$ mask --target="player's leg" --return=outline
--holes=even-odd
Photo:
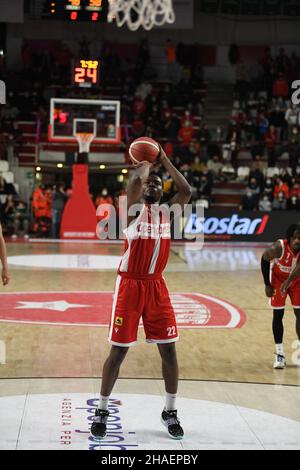
[[[115,289],[109,333],[109,340],[112,345],[110,353],[104,364],[102,378],[102,384],[99,405],[92,425],[91,432],[94,437],[99,438],[105,437],[106,433],[107,422],[109,414],[108,408],[109,398],[119,374],[121,364],[125,358],[130,346],[136,344],[140,314],[137,302],[139,298],[136,283],[122,279],[118,276]]]
[[[107,409],[107,403],[105,402],[105,398],[109,397],[113,389],[115,383],[119,375],[120,367],[126,356],[129,349],[128,347],[124,347],[112,346],[110,353],[104,364],[103,368],[102,381],[100,403],[104,406],[99,406],[100,409]],[[101,397],[104,397],[102,404],[101,401]]]
[[[99,404],[98,408],[96,411],[94,420],[91,429],[91,434],[96,438],[100,439],[106,437],[107,423],[109,415],[108,407],[109,399],[115,383],[119,375],[120,367],[126,356],[129,349],[128,347],[124,347],[112,346],[110,353],[103,366],[102,383]]]
[[[296,347],[296,354],[293,354],[293,359],[296,355],[296,361],[294,361],[300,368],[300,282],[298,279],[293,285],[293,286],[289,291],[289,293],[294,310],[294,311],[296,318],[296,329],[297,339],[294,344],[293,342],[293,347]]]
[[[295,308],[294,310],[296,317],[296,331],[298,340],[297,343],[297,364],[300,368],[300,308]]]
[[[284,369],[286,366],[285,354],[284,352],[283,343],[284,329],[283,320],[285,311],[284,308],[278,308],[273,310],[273,322],[272,327],[276,350],[276,356],[275,361],[273,365],[274,369]]]
[[[294,309],[294,311],[296,318],[296,331],[299,342],[300,340],[300,309]]]
[[[166,396],[166,404],[161,416],[161,421],[168,430],[169,435],[174,439],[182,439],[184,435],[184,432],[177,417],[176,402],[178,386],[178,366],[175,343],[169,343],[167,344],[158,344],[158,348],[162,361],[162,372],[165,384]]]
[[[178,388],[178,365],[176,352],[175,343],[170,343],[168,344],[158,344],[158,348],[162,361],[162,372],[165,383],[165,387],[167,396],[166,407],[167,410],[175,410],[175,401]],[[169,401],[167,400],[169,395]]]

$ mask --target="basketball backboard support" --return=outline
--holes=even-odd
[[[50,120],[48,136],[49,141],[70,143],[77,142],[76,133],[83,132],[92,132],[94,135],[93,143],[104,144],[119,144],[121,140],[120,121],[120,111],[121,105],[120,101],[106,100],[93,100],[62,98],[52,98],[50,102]]]

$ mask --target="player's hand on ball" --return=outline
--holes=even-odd
[[[9,285],[8,284],[10,280],[9,274],[7,270],[3,269],[2,274],[2,280],[3,286]]]
[[[281,290],[281,294],[285,295],[287,291],[290,286],[290,284],[289,280],[287,280],[281,285],[280,292]]]
[[[265,291],[266,295],[268,298],[272,298],[275,294],[275,289],[270,285],[271,286],[266,286]]]
[[[137,169],[138,168],[140,168],[144,166],[146,167],[147,166],[151,167],[153,164],[151,162],[147,161],[142,161],[144,162],[137,163],[133,163],[133,167]]]

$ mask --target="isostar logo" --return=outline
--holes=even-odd
[[[242,217],[240,218],[238,214],[234,214],[230,217],[226,217],[222,218],[218,217],[199,217],[195,214],[192,214],[184,229],[185,235],[195,235],[200,233],[204,233],[204,235],[253,235],[262,235],[266,228],[269,219],[268,215],[254,219],[247,217]]]

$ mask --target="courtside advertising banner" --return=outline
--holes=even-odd
[[[277,211],[265,213],[263,212],[233,211],[222,211],[206,210],[203,217],[199,217],[195,212],[183,220],[184,232],[184,236],[185,240],[193,240],[202,233],[205,241],[228,241],[251,242],[272,242],[277,239],[284,237],[286,228],[291,224],[300,222],[300,215],[296,212]]]

